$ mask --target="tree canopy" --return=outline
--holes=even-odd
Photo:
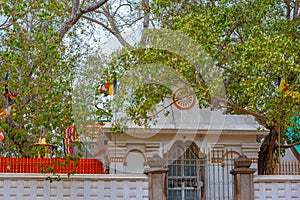
[[[72,1],[1,1],[0,12],[1,19],[0,30],[1,43],[0,56],[1,67],[0,74],[1,90],[4,94],[0,101],[1,116],[0,123],[0,127],[4,136],[0,150],[1,155],[28,157],[36,154],[36,150],[33,145],[41,139],[45,137],[47,142],[60,146],[63,135],[62,131],[72,124],[73,120],[72,111],[72,84],[74,72],[73,67],[76,60],[81,53],[79,44],[80,38],[76,35],[83,24],[78,20],[85,14],[94,11],[103,5],[108,0],[96,1],[88,1],[82,2],[76,0]],[[15,98],[9,95],[15,93]],[[58,150],[57,156],[61,156]]]
[[[0,81],[4,96],[0,100],[0,131],[4,136],[1,144],[1,155],[17,156],[24,157],[32,156],[37,152],[33,144],[43,137],[50,143],[61,147],[62,131],[76,120],[88,123],[96,119],[93,99],[87,98],[83,90],[87,88],[93,88],[92,94],[94,98],[95,85],[89,85],[88,74],[79,72],[84,66],[87,54],[92,49],[90,44],[97,45],[99,37],[104,37],[104,32],[111,34],[116,37],[124,46],[128,45],[121,34],[125,29],[137,26],[134,24],[142,24],[146,27],[149,26],[149,1],[145,0],[140,2],[132,1],[110,1],[106,0],[92,1],[69,0],[65,1],[2,1],[0,8],[0,27],[1,47],[0,51],[1,59]],[[75,86],[82,80],[86,83],[85,88]],[[5,78],[7,71],[9,75],[7,81]],[[16,97],[8,96],[8,93],[18,96]],[[86,107],[92,112],[86,112]],[[79,124],[78,128],[83,127]],[[98,114],[102,111],[98,110]]]
[[[263,141],[259,155],[259,174],[269,174],[274,153],[278,149],[278,145],[286,140],[286,131],[291,125],[291,119],[299,115],[300,91],[299,32],[299,1],[257,1],[220,1],[200,2],[196,6],[193,2],[181,4],[177,2],[167,3],[162,0],[160,4],[164,9],[159,8],[157,12],[162,19],[163,27],[174,30],[179,30],[199,42],[212,57],[216,66],[222,70],[226,95],[225,99],[215,99],[220,102],[226,103],[228,113],[243,113],[253,115],[259,123],[270,130],[270,134]],[[279,86],[279,80],[286,86]]]
[[[249,114],[254,116],[257,122],[270,130],[270,134],[263,139],[259,155],[259,174],[270,174],[271,165],[279,146],[283,146],[286,139],[286,132],[289,127],[297,125],[291,123],[292,119],[299,115],[300,94],[299,37],[299,1],[280,1],[276,0],[262,1],[229,1],[158,1],[152,5],[152,12],[162,29],[169,29],[169,33],[180,32],[198,43],[211,58],[213,63],[210,67],[222,72],[222,79],[226,96],[221,97],[212,93],[212,89],[205,80],[203,72],[199,72],[199,65],[204,64],[198,62],[196,57],[191,56],[187,57],[183,54],[162,49],[151,48],[151,35],[147,41],[146,46],[138,46],[128,50],[124,49],[112,63],[113,71],[118,72],[122,75],[127,71],[137,71],[140,66],[147,66],[152,63],[167,65],[178,74],[178,78],[191,88],[198,98],[200,107],[208,106],[225,110],[229,114]],[[130,100],[134,103],[129,105],[127,111],[132,120],[139,124],[147,123],[155,111],[154,105],[163,97],[169,95],[169,91],[165,88],[158,88],[159,84],[146,83],[142,86],[138,87]],[[165,35],[157,39],[161,43],[175,43],[180,47],[188,46],[187,41],[180,37],[170,42]],[[160,80],[164,80],[163,70],[156,69],[161,76]],[[298,142],[299,138],[294,140],[288,142]],[[296,134],[300,130],[294,129]],[[168,38],[173,38],[170,34]]]

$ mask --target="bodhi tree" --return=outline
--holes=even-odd
[[[59,145],[62,136],[61,131],[74,121],[74,111],[78,117],[82,113],[86,116],[81,109],[73,110],[70,102],[77,103],[70,83],[74,84],[75,76],[79,69],[79,63],[83,61],[89,48],[91,38],[97,39],[103,35],[103,29],[99,29],[99,25],[119,40],[122,45],[130,46],[121,34],[124,30],[140,24],[145,28],[150,27],[149,1],[145,0],[140,2],[110,1],[106,0],[98,1],[87,1],[71,0],[69,1],[51,1],[47,2],[39,1],[2,1],[0,10],[1,20],[0,26],[2,46],[1,51],[1,83],[4,92],[6,84],[9,92],[19,95],[9,103],[6,97],[1,98],[1,113],[4,114],[0,122],[0,126],[4,133],[1,151],[4,155],[8,153],[21,156],[30,156],[33,144],[40,138],[46,137],[47,142],[54,142]],[[7,107],[12,105],[13,110],[6,114]],[[5,80],[6,72],[9,72],[9,78]]]
[[[193,64],[186,59],[177,54],[159,49],[144,48],[140,47],[123,51],[111,62],[113,71],[120,74],[129,69],[138,70],[138,66],[150,63],[162,63],[166,64],[176,71],[185,80],[185,84],[189,85],[198,98],[200,107],[208,106],[222,109],[229,114],[248,114],[254,116],[257,122],[269,130],[269,134],[261,141],[258,164],[258,174],[270,174],[272,170],[272,163],[279,153],[279,145],[283,148],[299,144],[299,127],[296,122],[299,116],[300,91],[299,40],[299,1],[260,0],[254,1],[182,1],[165,1],[161,0],[154,3],[151,10],[161,28],[181,32],[198,43],[211,56],[213,63],[212,67],[221,70],[226,97],[218,97],[209,92],[209,88],[205,81],[201,81],[201,76]],[[131,97],[131,103],[127,108],[128,113],[132,120],[141,125],[148,123],[155,109],[154,105],[171,94],[169,90],[154,84],[148,84],[137,89]],[[286,136],[286,130],[294,126],[294,134],[293,141],[289,141]],[[292,143],[285,146],[285,142]],[[177,42],[180,46],[180,41],[173,41]]]
[[[291,119],[299,114],[300,64],[299,52],[299,13],[299,1],[259,1],[240,1],[236,2],[228,1],[200,1],[196,6],[191,2],[177,2],[167,3],[163,1],[157,5],[161,7],[157,12],[163,26],[169,29],[179,30],[199,42],[212,57],[216,67],[222,70],[226,94],[226,98],[216,98],[212,96],[208,97],[211,102],[226,103],[227,113],[249,114],[254,116],[258,122],[271,132],[263,139],[259,152],[258,169],[258,174],[271,174],[273,160],[280,144],[283,148],[286,138],[286,131],[288,127],[297,127],[296,123],[291,123]],[[299,134],[299,130],[295,129],[295,134]],[[174,8],[177,12],[174,16]],[[299,142],[299,138],[293,142]]]
[[[71,86],[73,74],[72,67],[77,59],[80,55],[79,47],[80,38],[77,34],[82,28],[83,24],[81,19],[82,15],[96,10],[105,4],[108,0],[94,1],[83,1],[75,0],[73,1],[1,1],[0,12],[1,19],[0,26],[1,47],[0,52],[0,60],[1,64],[0,73],[1,90],[3,94],[0,100],[1,115],[0,120],[0,128],[4,138],[1,142],[1,155],[17,156],[24,157],[33,156],[36,152],[33,146],[41,138],[45,137],[47,141],[60,146],[62,135],[62,131],[72,123],[72,111],[71,100],[72,90]]]
[[[82,18],[96,25],[100,25],[116,37],[124,47],[130,46],[121,33],[125,27],[133,27],[135,23],[143,19],[142,26],[146,29],[151,26],[150,13],[157,19],[151,25],[159,24],[163,28],[179,31],[193,39],[209,53],[215,63],[214,67],[218,68],[222,71],[226,93],[226,98],[219,98],[210,94],[204,81],[196,81],[199,77],[192,64],[188,63],[186,59],[165,51],[151,49],[142,49],[126,52],[112,62],[115,72],[121,76],[123,68],[136,66],[137,62],[151,63],[156,62],[167,63],[186,80],[185,83],[190,85],[198,98],[200,106],[226,107],[226,113],[246,113],[254,116],[259,123],[270,130],[269,135],[263,140],[259,157],[259,174],[270,174],[271,164],[275,152],[278,148],[279,142],[283,142],[286,128],[294,125],[291,120],[299,110],[299,55],[297,51],[299,47],[299,1],[242,1],[238,2],[224,1],[156,1],[150,8],[149,1],[133,2],[129,3],[115,2],[103,6],[106,1],[87,1],[81,2],[76,0],[61,2],[51,1],[46,3],[37,1],[31,2],[2,2],[1,11],[4,21],[0,26],[2,43],[1,54],[1,68],[3,91],[6,87],[13,93],[19,93],[16,99],[12,101],[14,106],[12,112],[0,121],[2,127],[8,136],[4,138],[2,152],[12,152],[26,157],[30,146],[41,136],[47,136],[48,142],[53,138],[58,141],[57,132],[71,123],[71,93],[70,82],[72,78],[71,68],[79,53],[76,47],[81,41],[77,35],[82,29]],[[146,110],[152,109],[155,104],[170,93],[168,89],[155,85],[150,84],[138,90],[133,97],[129,112],[132,118],[138,123],[143,119],[149,118],[149,114]],[[287,89],[278,89],[278,78],[287,84]],[[8,98],[2,98],[1,103],[3,110],[7,109]],[[146,44],[147,40],[142,31],[141,44]],[[10,71],[8,80],[3,79],[6,71]],[[119,14],[124,13],[126,7],[127,17],[123,17]],[[68,43],[62,41],[68,35]],[[132,15],[132,10],[137,11]],[[91,33],[96,30],[92,28]]]

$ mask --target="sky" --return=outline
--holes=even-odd
[[[5,17],[1,16],[0,17],[0,24],[1,24],[5,21]]]

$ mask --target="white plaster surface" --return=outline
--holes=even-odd
[[[20,200],[26,199],[31,200],[40,199],[59,200],[90,200],[88,199],[107,200],[117,199],[124,200],[144,200],[148,199],[148,177],[142,174],[114,175],[80,175],[82,174],[74,175],[69,178],[65,175],[61,176],[62,180],[50,183],[50,181],[46,180],[47,175],[39,174],[0,174],[0,200],[9,200],[13,199]]]
[[[268,175],[270,176],[264,175],[266,176],[255,176],[254,179],[254,199],[257,200],[299,200],[300,198],[300,176],[298,175]]]

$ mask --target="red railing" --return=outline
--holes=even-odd
[[[0,173],[50,173],[65,174],[69,173],[84,174],[104,174],[103,166],[102,162],[96,159],[80,159],[76,162],[73,160],[68,160],[61,158],[18,158],[0,157]]]

